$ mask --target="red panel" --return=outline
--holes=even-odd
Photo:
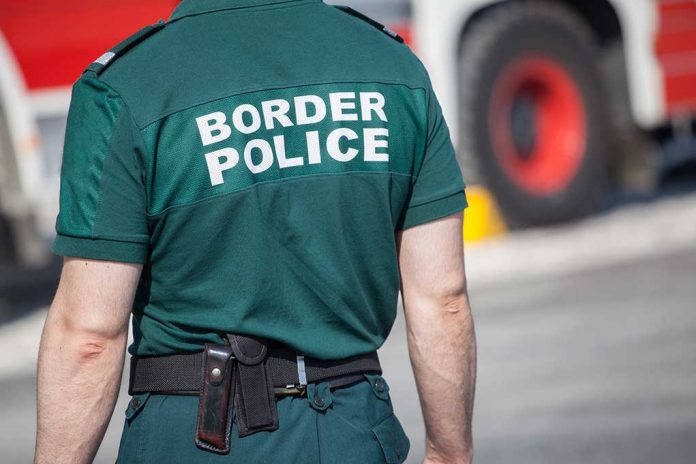
[[[659,0],[661,9],[664,13],[669,14],[680,14],[687,13],[692,11],[692,0]]]
[[[668,82],[669,98],[673,110],[677,109],[682,110],[689,109],[696,110],[696,85],[694,85],[695,81],[696,73],[692,73],[686,75],[670,77]]]
[[[696,0],[661,0],[659,4],[660,22],[658,34],[655,43],[655,49],[665,77],[665,90],[667,110],[671,113],[689,111],[696,113]]]
[[[665,33],[660,33],[657,41],[656,48],[658,55],[673,53],[691,52],[696,51],[696,29],[686,30],[677,32]],[[694,18],[694,24],[696,24],[696,18]]]
[[[14,52],[30,89],[57,86],[71,85],[89,64],[113,46],[146,25],[169,16],[177,2],[171,0],[0,0],[0,27]]]

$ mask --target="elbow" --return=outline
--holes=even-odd
[[[85,353],[93,352],[98,353],[114,343],[120,343],[127,335],[127,328],[117,327],[112,327],[104,324],[94,323],[87,321],[65,321],[62,325],[65,333],[76,341],[82,348]]]
[[[49,310],[47,322],[52,328],[81,347],[80,351],[87,355],[91,353],[93,358],[113,343],[119,343],[127,337],[128,329],[128,319],[116,320],[111,316],[114,308],[96,308],[92,311],[77,310],[80,308],[75,304],[70,304],[56,299]]]
[[[441,285],[432,296],[437,305],[445,314],[458,315],[466,315],[470,314],[470,309],[466,279],[462,278],[446,282],[442,282]]]
[[[467,340],[470,342],[475,339],[474,320],[466,293],[455,295],[442,300],[438,306],[440,310],[437,318],[441,327],[444,329],[441,333],[441,337],[448,337],[462,341]]]
[[[49,345],[53,351],[57,350],[63,352],[65,359],[70,361],[73,365],[88,365],[97,364],[110,361],[115,356],[121,356],[125,348],[126,337],[111,338],[84,332],[80,333],[64,331],[51,338]]]
[[[75,369],[100,366],[110,365],[124,356],[125,348],[125,340],[107,339],[90,336],[77,336],[67,337],[63,336],[62,339],[55,340],[49,346],[51,350],[61,352],[61,356],[67,366],[71,366]]]
[[[453,273],[446,278],[442,279],[435,285],[431,289],[430,299],[440,310],[446,314],[457,315],[465,315],[470,313],[470,310],[466,277],[462,274]]]
[[[67,349],[70,356],[76,362],[82,364],[87,364],[97,362],[103,359],[110,359],[112,355],[120,353],[125,349],[127,334],[115,334],[101,333],[100,331],[79,329],[66,331],[63,339],[66,341],[62,345]]]
[[[404,301],[404,306],[407,313],[416,314],[428,314],[434,317],[445,317],[450,316],[456,318],[463,316],[470,317],[471,313],[467,291],[466,282],[461,282],[453,283],[439,282],[438,286],[425,289],[404,289],[403,295]]]
[[[110,327],[105,327],[97,323],[81,320],[77,320],[69,315],[69,311],[62,311],[54,305],[49,312],[42,336],[41,351],[59,352],[68,359],[77,364],[89,364],[98,362],[124,350],[127,338],[127,328],[116,330]]]
[[[54,321],[47,320],[42,336],[39,351],[39,369],[48,359],[59,363],[67,371],[75,373],[84,368],[99,368],[112,365],[124,356],[127,337],[110,338],[87,332],[69,329]]]
[[[103,339],[87,339],[78,341],[73,350],[76,359],[81,362],[90,362],[94,360],[102,358],[109,349],[109,342]]]
[[[438,306],[447,314],[458,315],[470,315],[470,308],[468,296],[466,291],[459,292],[444,296],[440,298],[440,302]]]

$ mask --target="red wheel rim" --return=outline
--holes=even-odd
[[[504,171],[521,188],[533,195],[546,196],[563,191],[576,175],[585,152],[587,131],[586,112],[581,93],[571,75],[561,66],[551,58],[536,55],[521,58],[508,65],[494,84],[489,115],[489,123],[493,149]],[[527,117],[517,117],[525,113]]]

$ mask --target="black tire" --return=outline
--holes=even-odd
[[[597,62],[599,54],[595,39],[589,27],[576,13],[560,4],[548,1],[511,1],[482,12],[463,37],[460,59],[460,150],[467,159],[462,160],[466,177],[472,180],[466,169],[469,165],[481,177],[480,181],[491,189],[509,226],[515,228],[552,224],[585,216],[596,209],[606,189],[609,164],[604,131],[608,122],[603,95],[603,87]],[[501,165],[500,156],[495,150],[489,119],[491,102],[496,83],[509,64],[532,53],[550,60],[571,76],[584,107],[584,149],[579,163],[562,187],[550,192],[532,191],[517,180]],[[528,135],[535,142],[534,135]]]
[[[611,182],[622,191],[650,195],[655,193],[659,183],[659,161],[657,157],[658,149],[655,139],[636,125],[630,103],[627,69],[625,65],[624,46],[621,40],[616,39],[610,43],[604,45],[600,65],[602,78],[607,94],[608,115],[611,121],[611,134],[607,134],[609,148],[611,155],[609,170]]]

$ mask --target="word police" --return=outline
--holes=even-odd
[[[248,136],[264,129],[269,130],[299,126],[309,126],[319,124],[327,118],[334,122],[355,121],[387,121],[384,95],[376,92],[337,92],[328,94],[328,102],[316,95],[305,95],[294,97],[292,104],[295,111],[291,112],[291,102],[281,99],[262,101],[259,108],[251,104],[241,104],[232,111],[230,124],[224,112],[215,112],[195,118],[203,147],[230,139],[234,131]],[[244,163],[250,172],[256,174],[270,169],[276,160],[280,169],[322,163],[322,145],[330,157],[339,162],[347,162],[354,159],[362,152],[363,162],[388,162],[388,129],[384,127],[362,128],[362,135],[347,127],[339,127],[324,135],[317,130],[305,131],[306,153],[289,155],[286,151],[285,135],[275,135],[271,141],[261,138],[249,139],[243,150]],[[240,152],[234,148],[228,147],[206,153],[205,157],[212,186],[224,184],[223,172],[234,168],[240,163]]]

